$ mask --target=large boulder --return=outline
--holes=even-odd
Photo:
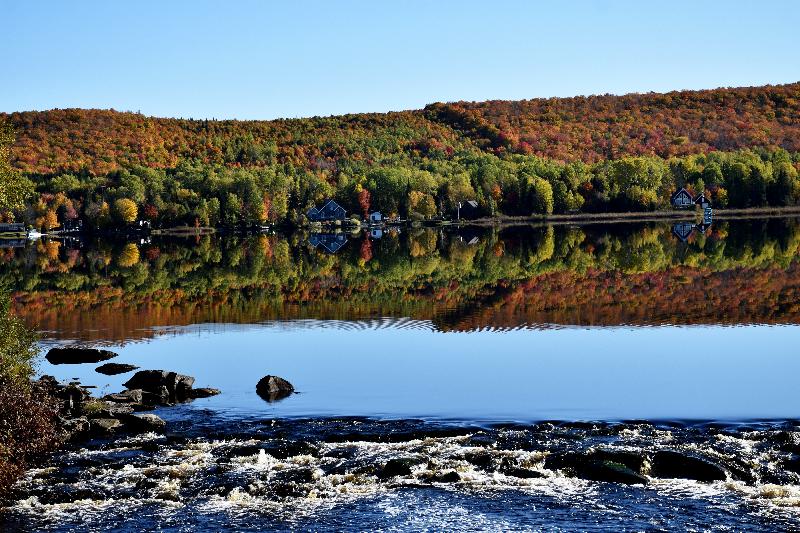
[[[651,476],[661,478],[675,478],[690,479],[704,482],[723,481],[727,479],[727,472],[720,466],[703,457],[697,456],[669,450],[662,450],[655,453],[652,459]]]
[[[106,350],[68,347],[66,348],[53,348],[49,350],[46,356],[47,361],[54,365],[65,364],[74,364],[97,363],[116,357],[119,354]]]
[[[96,368],[95,371],[101,374],[106,375],[117,375],[125,373],[130,372],[139,368],[139,367],[131,364],[117,363],[106,363]]]
[[[162,432],[167,423],[161,418],[153,414],[129,414],[121,417],[121,419],[125,425],[126,428],[134,432]]]
[[[267,375],[260,380],[257,384],[256,389],[257,394],[263,399],[269,402],[277,401],[287,397],[295,392],[293,385],[286,380],[277,376]]]
[[[193,377],[162,370],[143,370],[138,372],[123,385],[129,389],[140,389],[145,393],[151,394],[158,403],[165,403],[175,401],[182,401],[191,398],[191,391],[195,380]],[[165,390],[167,397],[165,400]]]

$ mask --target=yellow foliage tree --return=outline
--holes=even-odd
[[[132,200],[125,198],[119,198],[114,203],[114,209],[116,217],[121,221],[125,223],[132,223],[138,218],[138,209],[136,205]]]

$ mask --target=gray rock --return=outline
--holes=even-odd
[[[61,423],[61,427],[67,434],[69,438],[73,438],[88,432],[91,426],[90,421],[85,417],[79,417],[75,418],[62,419]]]
[[[277,376],[267,375],[260,380],[257,384],[256,389],[257,394],[263,399],[269,402],[277,401],[287,397],[293,393],[295,389],[291,383],[284,379]]]
[[[53,348],[48,351],[46,358],[50,363],[55,365],[64,364],[74,364],[97,363],[116,357],[119,354],[106,350],[67,347],[69,348]]]
[[[90,421],[90,427],[91,431],[102,434],[109,434],[114,432],[122,426],[122,423],[117,418],[98,418]]]
[[[166,386],[163,385],[156,390],[152,391],[142,391],[142,403],[145,405],[171,405],[172,403],[170,394]]]
[[[131,364],[117,363],[106,363],[96,368],[95,371],[101,374],[108,375],[117,375],[129,372],[138,369],[139,367]]]
[[[153,414],[132,414],[123,416],[122,419],[127,429],[136,432],[155,432],[163,430],[167,423],[161,418]]]
[[[137,404],[143,402],[143,391],[140,389],[133,389],[122,392],[108,395],[103,398],[104,400],[117,403],[122,403]]]
[[[133,407],[129,404],[121,404],[99,400],[95,400],[90,403],[83,404],[82,414],[90,419],[111,418],[119,418],[120,416],[133,413]]]

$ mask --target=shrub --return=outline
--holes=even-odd
[[[34,361],[39,352],[36,344],[37,336],[24,325],[20,319],[9,314],[7,297],[0,308],[0,497],[4,495],[22,473],[29,462],[54,449],[61,440],[57,425],[58,403],[43,384],[30,382],[34,372]]]

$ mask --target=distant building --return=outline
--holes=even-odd
[[[369,215],[369,219],[370,223],[381,223],[383,218],[381,213],[377,211],[375,212],[374,212]]]
[[[691,208],[694,204],[694,200],[692,196],[685,188],[682,188],[677,191],[671,196],[671,202],[673,207],[678,208]]]
[[[333,200],[329,200],[320,208],[312,207],[306,214],[308,219],[315,222],[320,222],[342,220],[346,219],[346,210]]]
[[[477,218],[480,214],[479,205],[476,200],[468,200],[463,202],[459,202],[458,207],[457,217],[460,221],[461,218],[469,219]]]

